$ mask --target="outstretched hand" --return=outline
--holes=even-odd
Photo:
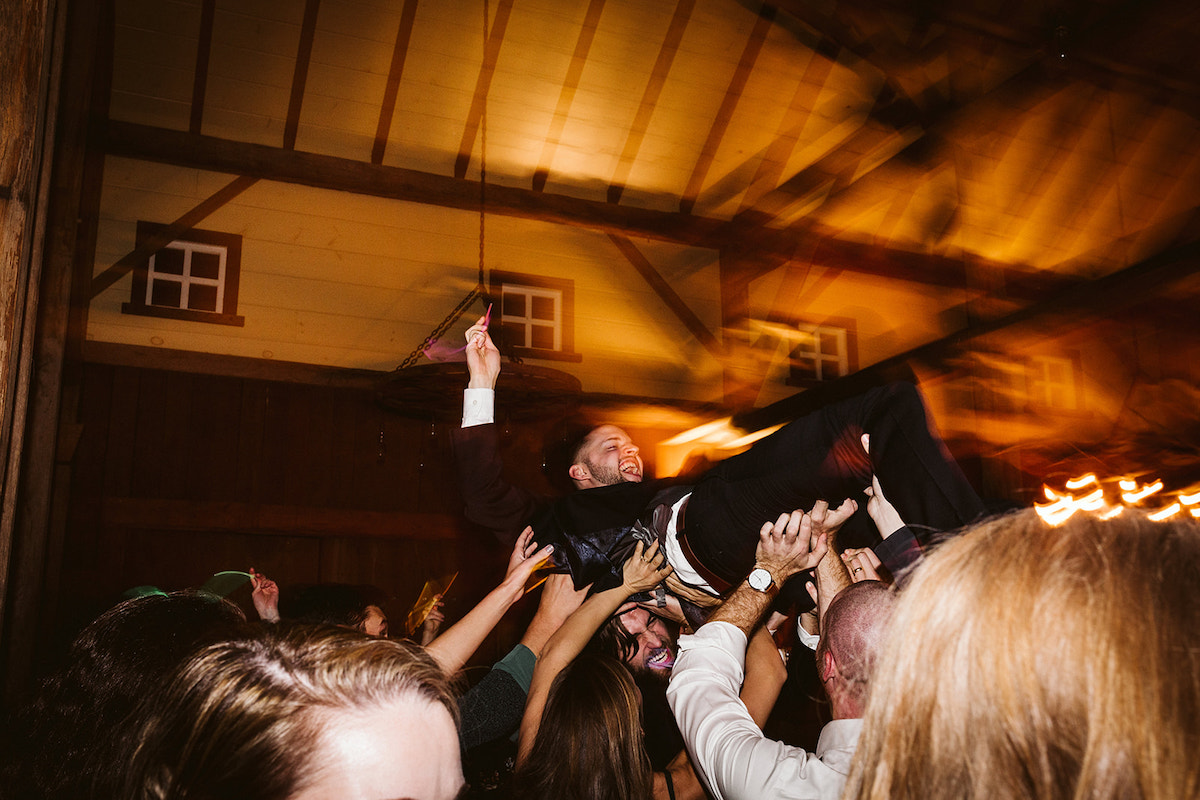
[[[539,550],[535,541],[533,541],[534,532],[531,526],[527,526],[518,538],[511,553],[506,571],[505,582],[510,583],[520,582],[522,587],[531,574],[549,558],[554,549],[553,545],[547,545]]]
[[[872,485],[863,491],[868,496],[867,507],[868,514],[877,527],[882,538],[886,538],[897,531],[905,527],[905,523],[893,505],[885,496],[877,476],[872,474]]]
[[[251,600],[260,619],[267,622],[276,622],[281,619],[278,611],[279,591],[277,584],[251,567],[249,571],[251,578],[252,589]]]
[[[660,551],[658,541],[654,541],[647,549],[642,541],[638,541],[634,552],[623,566],[623,584],[630,595],[646,591],[656,586],[672,573],[673,569],[665,560],[665,553]]]
[[[814,535],[812,517],[798,509],[788,514],[782,514],[774,523],[768,522],[762,526],[756,551],[756,565],[768,571],[779,586],[794,574],[815,567],[827,551],[828,541],[826,533],[822,531]]]
[[[468,388],[494,388],[501,369],[501,360],[499,351],[493,342],[488,332],[488,317],[486,314],[466,331],[466,351],[468,369],[470,377]]]
[[[809,514],[814,535],[826,534],[832,538],[844,524],[858,509],[857,502],[847,497],[836,509],[831,510],[826,500],[817,500]]]
[[[868,580],[882,580],[880,573],[881,561],[870,548],[850,548],[842,553],[841,558],[850,574],[852,581],[856,583]]]

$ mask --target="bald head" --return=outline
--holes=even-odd
[[[877,656],[889,625],[896,596],[888,587],[877,581],[864,581],[851,585],[838,594],[827,610],[823,624],[823,632],[817,652],[819,670],[838,718],[860,717],[867,700],[870,680],[874,671]]]

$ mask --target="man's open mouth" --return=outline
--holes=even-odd
[[[629,460],[621,463],[619,471],[625,476],[626,480],[631,480],[640,481],[642,477],[641,468],[636,461]]]
[[[668,647],[660,647],[651,651],[646,661],[647,667],[651,669],[664,670],[669,670],[674,666],[675,660],[674,654]]]

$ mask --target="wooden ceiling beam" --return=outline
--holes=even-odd
[[[114,284],[122,277],[147,261],[151,255],[185,234],[206,218],[257,182],[257,178],[243,176],[236,178],[168,225],[160,232],[149,237],[112,265],[92,279],[90,297],[94,298]]]
[[[534,173],[532,185],[534,190],[540,192],[544,190],[557,148],[569,117],[572,104],[580,83],[606,0],[590,0],[563,83],[538,164]]]
[[[206,94],[209,60],[210,60],[216,0],[202,0],[201,14],[194,74],[193,89],[190,111],[189,129],[191,133],[197,134],[201,132],[202,120]]]
[[[678,0],[674,13],[629,131],[623,150],[609,185],[607,195],[608,203],[618,204],[648,128],[654,111],[695,5],[695,0]]]
[[[726,132],[771,26],[775,15],[775,8],[765,5],[760,12],[743,49],[742,54],[709,130],[699,156],[687,181],[679,206],[681,213],[691,213]]]
[[[720,361],[725,360],[725,347],[710,331],[679,295],[627,237],[609,232],[608,237],[666,305],[713,357]]]
[[[776,189],[780,184],[781,176],[799,141],[820,91],[832,71],[833,61],[814,52],[808,62],[775,135],[757,165],[753,179],[744,192],[738,208],[738,214],[756,205],[758,200]]]
[[[468,113],[454,171],[455,177],[461,179],[465,177],[470,161],[476,139],[482,128],[486,137],[485,119],[488,94],[495,71],[500,49],[504,39],[514,0],[500,0],[490,31],[486,32],[484,53],[471,104]]]
[[[283,136],[283,148],[290,150],[295,148],[302,105],[315,36],[320,4],[320,0],[306,0],[299,42]]]
[[[105,150],[112,155],[295,184],[477,212],[479,208],[479,182],[409,169],[237,141],[112,120],[107,123]],[[722,220],[625,206],[493,184],[487,186],[487,212],[497,214],[538,220],[716,249],[725,241],[718,235],[727,228]]]
[[[1043,293],[1052,279],[1017,265],[995,264],[986,260],[917,253],[834,239],[820,229],[795,232],[776,229],[745,230],[720,220],[700,216],[630,207],[489,183],[487,190],[487,212],[725,251],[758,265],[749,280],[791,261],[799,248],[813,252],[816,264],[932,285],[964,287],[966,263],[1004,270],[1008,287],[1023,297],[1025,292]],[[413,170],[212,137],[112,120],[108,122],[104,150],[113,155],[281,182],[478,212],[479,183]]]
[[[405,0],[399,23],[387,80],[381,105],[375,138],[372,149],[371,164],[382,164],[393,120],[398,93],[413,28],[418,0]]]

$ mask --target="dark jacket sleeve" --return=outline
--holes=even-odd
[[[874,552],[881,562],[892,574],[898,585],[904,585],[909,570],[923,558],[923,551],[911,528],[904,526],[873,547]]]
[[[464,751],[512,734],[520,725],[527,697],[526,692],[509,673],[494,668],[486,675],[459,700],[461,722],[460,745]]]
[[[454,428],[451,436],[465,516],[472,522],[492,530],[501,541],[510,547],[539,506],[544,504],[545,499],[525,489],[509,484],[502,475],[503,462],[500,457],[497,426],[493,423],[463,428]]]

